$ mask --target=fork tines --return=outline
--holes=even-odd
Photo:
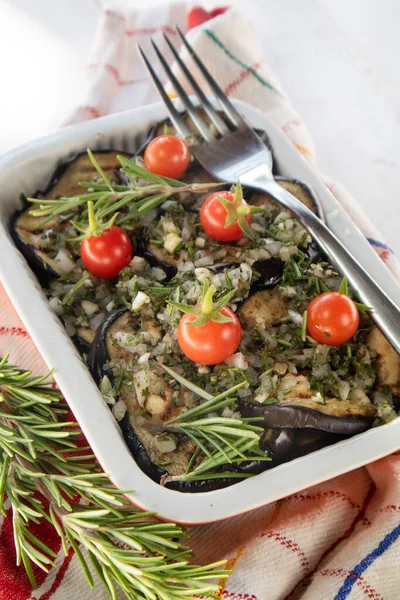
[[[178,52],[166,34],[164,34],[165,40],[178,64],[191,87],[199,104],[194,104],[172,71],[163,55],[154,41],[152,39],[152,44],[158,58],[166,74],[176,93],[203,139],[210,143],[215,136],[212,131],[196,107],[202,108],[208,116],[218,133],[222,136],[230,131],[225,121],[213,106],[181,58]],[[178,27],[177,28],[178,34],[221,106],[231,126],[235,129],[244,123],[242,118],[210,73]],[[171,101],[147,57],[139,45],[139,50],[147,68],[166,106],[172,121],[178,132],[185,137],[189,136],[191,132],[182,116]]]

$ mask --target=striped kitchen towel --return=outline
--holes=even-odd
[[[400,456],[393,455],[363,468],[303,491],[266,507],[227,521],[197,528],[191,534],[190,542],[200,562],[228,559],[228,565],[234,572],[223,584],[222,598],[234,600],[313,600],[400,599]],[[86,69],[87,87],[80,106],[74,110],[68,122],[73,123],[144,104],[158,99],[136,52],[137,41],[149,50],[149,37],[154,36],[163,46],[162,31],[170,33],[178,44],[173,26],[177,24],[185,30],[188,9],[184,3],[160,3],[154,8],[141,7],[136,12],[120,0],[119,9],[103,8],[98,31]],[[313,144],[300,117],[294,110],[279,83],[268,68],[261,53],[252,24],[234,9],[207,12],[199,8],[196,13],[191,13],[189,38],[227,94],[252,103],[276,122],[306,159],[313,163],[315,156]],[[12,538],[11,517],[6,515],[0,533],[0,600],[68,600],[73,599],[102,600],[108,597],[99,585],[93,591],[88,588],[75,556],[64,557],[57,540],[48,532],[42,532],[47,542],[58,552],[55,568],[39,577],[40,588],[32,594],[23,569],[16,569]],[[13,361],[36,372],[44,372],[45,366],[4,292],[0,288],[0,356],[9,350]],[[357,223],[388,267],[398,276],[399,270],[391,251],[351,197],[336,183],[327,181],[327,185]]]

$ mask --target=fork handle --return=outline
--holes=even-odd
[[[269,194],[292,213],[296,217],[334,264],[347,278],[350,284],[357,293],[362,303],[375,309],[369,314],[378,327],[387,338],[398,353],[400,353],[400,310],[377,284],[360,264],[349,252],[341,242],[315,214],[289,192],[278,184],[274,179],[263,181],[258,180],[254,187]]]

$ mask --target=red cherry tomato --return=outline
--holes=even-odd
[[[111,279],[117,277],[119,273],[132,260],[133,251],[131,242],[128,236],[120,227],[114,225],[105,230],[98,236],[92,236],[86,239],[81,242],[80,251],[81,257],[85,266],[91,274],[99,278],[106,279]]]
[[[216,8],[210,11],[211,16],[214,17],[224,14],[228,9],[229,7],[228,6],[224,7]]]
[[[187,31],[207,21],[211,18],[211,14],[207,11],[201,7],[195,6],[188,12],[187,19]]]
[[[217,197],[219,196],[231,202],[234,202],[234,194],[229,191],[220,191],[212,194],[205,199],[200,210],[200,222],[205,232],[212,238],[222,242],[228,242],[240,239],[244,234],[236,221],[226,227],[227,210]],[[251,214],[245,217],[249,225],[251,222]],[[245,206],[248,204],[243,200],[241,205]]]
[[[224,361],[234,354],[238,347],[240,342],[242,332],[240,323],[237,317],[228,307],[223,307],[220,312],[224,315],[230,317],[233,321],[225,323],[217,323],[210,320],[205,326],[193,326],[189,324],[197,319],[196,315],[184,314],[179,324],[177,333],[179,345],[182,351],[190,360],[203,365],[212,365],[220,363]]]
[[[333,346],[342,344],[349,340],[357,331],[359,323],[359,312],[354,302],[350,298],[343,294],[336,292],[325,292],[312,300],[307,309],[307,328],[309,333],[315,341],[319,343]]]
[[[229,9],[226,7],[216,8],[210,11],[207,11],[201,7],[195,6],[189,12],[187,18],[187,31],[193,28],[206,22],[216,16],[218,16],[224,13]]]
[[[177,179],[183,175],[189,163],[190,155],[187,145],[183,140],[172,135],[160,135],[150,142],[146,148],[144,155],[144,161],[146,169],[156,174],[170,178]]]

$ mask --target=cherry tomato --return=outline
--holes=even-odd
[[[189,163],[190,155],[188,148],[185,142],[177,137],[172,135],[160,135],[150,142],[146,148],[144,155],[144,161],[146,169],[156,174],[170,178],[177,179],[183,175]]]
[[[350,339],[357,331],[359,323],[359,315],[358,310],[354,302],[350,298],[343,294],[336,292],[325,292],[313,299],[309,305],[307,311],[307,328],[309,333],[315,341],[321,344],[332,345],[339,345],[344,343]]]
[[[187,18],[187,31],[204,23],[216,16],[218,16],[224,13],[229,9],[227,7],[216,8],[210,11],[207,11],[201,7],[195,6],[189,12]]]
[[[81,242],[80,251],[81,257],[85,266],[91,274],[99,278],[106,279],[111,279],[117,277],[119,273],[132,260],[133,251],[131,242],[128,236],[120,227],[115,225],[105,230],[98,236],[92,236],[86,239]]]
[[[200,222],[205,232],[212,238],[222,242],[230,242],[240,239],[244,235],[242,230],[239,226],[237,220],[226,227],[225,225],[228,212],[218,198],[219,196],[231,202],[234,202],[234,194],[229,191],[221,191],[213,193],[205,199],[200,210]],[[249,226],[251,222],[251,215],[247,215],[245,218]],[[242,207],[247,206],[246,202],[242,199]]]
[[[220,312],[224,315],[230,317],[233,321],[225,323],[217,323],[210,320],[205,326],[193,326],[189,324],[198,318],[196,315],[184,314],[179,324],[177,333],[179,345],[182,351],[190,360],[203,365],[212,365],[220,363],[224,361],[234,354],[238,347],[240,342],[242,332],[240,323],[236,315],[227,307],[223,307]]]

